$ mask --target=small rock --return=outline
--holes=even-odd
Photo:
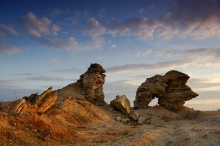
[[[121,122],[122,121],[121,117],[116,117],[116,121]]]
[[[140,115],[138,112],[134,111],[132,111],[129,116],[131,119],[137,121],[139,119]]]
[[[151,124],[151,118],[146,118],[145,121],[146,124]]]
[[[146,119],[143,117],[139,117],[138,122],[140,124],[144,123]]]
[[[125,118],[123,119],[122,120],[123,123],[128,123],[130,121],[129,118]]]

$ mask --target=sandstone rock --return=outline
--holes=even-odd
[[[60,105],[66,100],[68,99],[75,100],[86,100],[96,105],[105,105],[103,89],[103,85],[105,81],[105,71],[100,64],[94,63],[96,64],[91,64],[87,71],[83,74],[80,77],[80,78],[77,82],[69,84],[61,89],[55,90],[54,92],[52,87],[49,88],[40,95],[36,94],[32,94],[28,97],[23,97],[23,99],[17,103],[16,107],[14,111],[14,112],[19,113],[29,112],[34,113],[45,113],[53,104]]]
[[[42,99],[44,98],[52,92],[53,88],[54,87],[50,87],[39,96],[37,96],[36,101],[35,99],[34,104],[39,105]]]
[[[135,111],[131,111],[129,116],[132,120],[137,121],[139,119],[140,115],[139,113]]]
[[[111,105],[116,108],[116,109],[120,111],[124,114],[129,114],[130,112],[130,102],[125,95],[120,96],[118,95],[117,95],[115,100],[114,98],[114,100],[110,102],[110,106]]]
[[[77,82],[79,85],[81,89],[81,93],[84,95],[85,99],[89,101],[94,104],[99,105],[105,105],[103,89],[103,85],[105,82],[105,74],[102,74],[106,72],[105,71],[100,64],[98,64],[94,63],[96,64],[91,64],[87,71],[83,74],[81,75],[79,80]]]
[[[28,97],[23,97],[17,104],[15,108],[14,112],[21,114],[25,112],[30,113],[43,113],[45,112],[53,105],[57,98],[57,92],[52,93],[52,87],[50,87],[40,95],[34,94],[32,94]]]
[[[21,99],[18,103],[16,107],[15,108],[14,112],[18,113],[22,113],[25,112],[26,108],[27,110],[27,104],[25,99]]]
[[[137,90],[136,94],[136,98],[134,102],[134,107],[137,109],[145,109],[147,108],[149,103],[155,98],[157,97],[158,98],[162,96],[165,92],[167,86],[166,84],[166,80],[162,77],[164,76],[158,75],[156,75],[150,78],[147,78],[145,82],[141,84]]]
[[[143,109],[147,108],[149,103],[155,98],[158,98],[158,104],[170,110],[179,110],[184,104],[186,100],[189,100],[198,96],[198,94],[192,91],[191,88],[186,85],[187,80],[191,77],[183,73],[176,71],[173,70],[168,72],[163,76],[160,75],[156,75],[150,78],[147,78],[145,82],[141,84],[137,90],[136,95],[136,97],[134,103],[134,108],[139,109]]]
[[[51,94],[46,97],[45,98],[41,105],[39,105],[39,107],[37,111],[39,113],[44,113],[45,112],[53,105],[57,98],[57,92],[55,92]]]

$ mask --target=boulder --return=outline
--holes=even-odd
[[[154,98],[158,98],[158,104],[170,110],[177,110],[181,109],[186,101],[196,97],[198,94],[192,91],[190,87],[186,85],[187,80],[191,77],[185,74],[178,71],[172,70],[168,72],[163,76],[159,75],[156,75],[150,78],[147,78],[145,82],[140,85],[137,90],[135,99],[134,104],[134,108],[137,109],[143,109],[147,108],[149,104]]]
[[[120,96],[118,95],[117,95],[115,100],[114,98],[114,100],[110,102],[110,106],[111,105],[116,108],[116,109],[120,111],[124,114],[129,114],[130,112],[130,102],[125,95]]]

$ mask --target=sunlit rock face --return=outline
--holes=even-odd
[[[14,109],[13,112],[18,113],[20,114],[29,112],[30,113],[37,113],[41,114],[44,113],[54,105],[58,105],[62,104],[65,100],[69,99],[73,99],[86,100],[96,105],[105,105],[103,89],[103,85],[105,82],[105,71],[100,64],[96,64],[91,64],[87,71],[83,74],[81,75],[79,80],[77,82],[69,84],[61,89],[55,90],[54,89],[54,92],[52,87],[49,88],[40,95],[36,94],[32,94],[29,96],[17,101]]]
[[[192,91],[190,87],[186,85],[187,80],[191,77],[183,73],[176,71],[172,70],[168,72],[163,76],[159,75],[156,75],[150,78],[147,78],[145,82],[141,84],[137,90],[136,95],[136,97],[134,103],[134,108],[139,109],[143,109],[147,108],[149,104],[154,98],[158,98],[158,104],[170,110],[178,110],[184,105],[185,101],[189,100],[198,96],[198,94]]]

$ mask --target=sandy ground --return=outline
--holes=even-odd
[[[49,113],[41,115],[31,114],[17,115],[0,112],[0,145],[54,145],[61,145],[68,146],[72,145],[81,146],[155,146],[220,146],[220,111],[202,112],[195,111],[188,109],[177,113],[169,111],[161,107],[156,106],[145,110],[138,110],[142,117],[151,119],[151,123],[133,124],[129,122],[126,124],[115,120],[115,114],[119,115],[122,119],[127,117],[115,111],[107,106],[105,107],[97,107],[86,102],[82,102],[77,104],[70,101],[65,104],[64,108],[51,110]]]

